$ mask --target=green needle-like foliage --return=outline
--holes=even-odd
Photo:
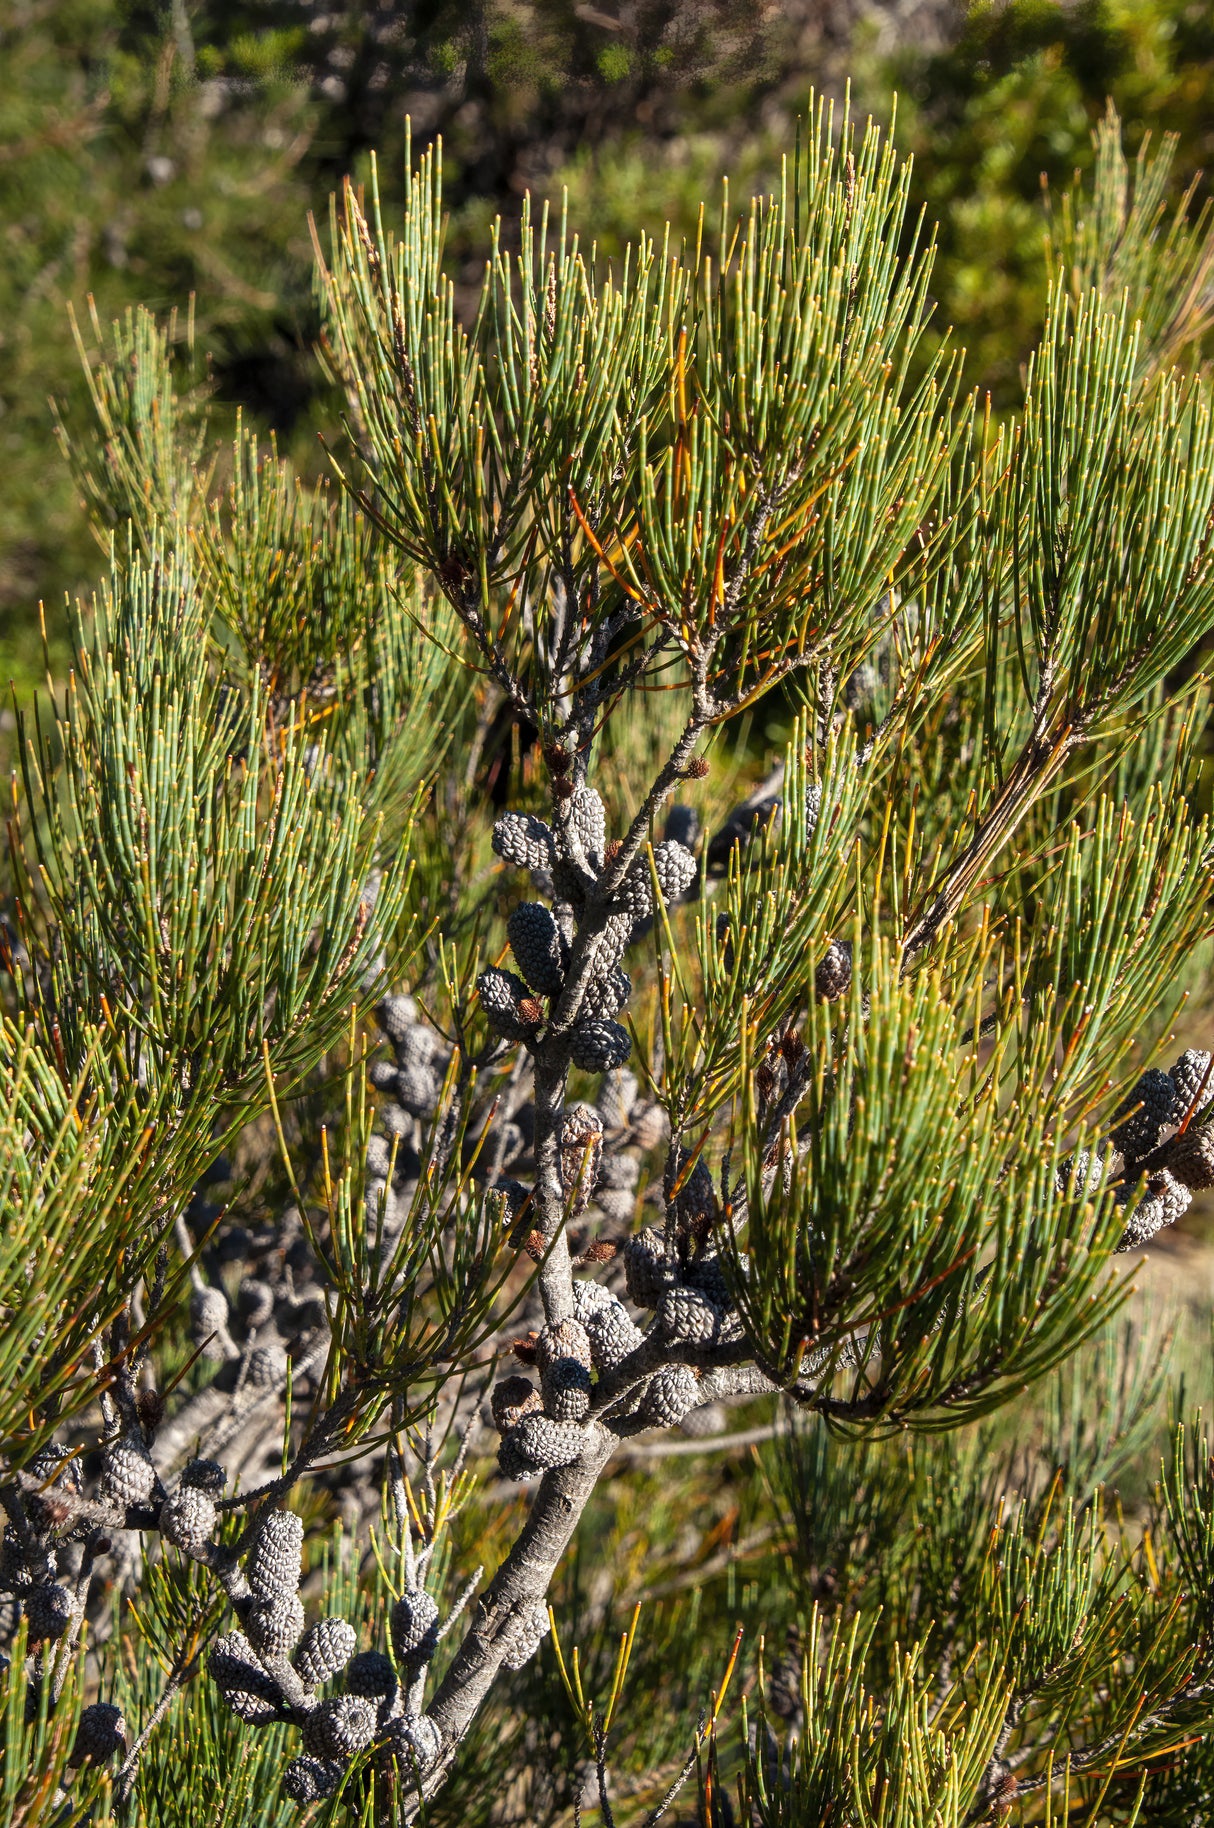
[[[166,330],[139,312],[94,342],[92,434],[62,433],[111,571],[72,623],[74,667],[25,718],[10,826],[0,1064],[0,1632],[11,1645],[2,1782],[13,1820],[173,1824],[623,1822],[896,1828],[1194,1822],[1214,1804],[1214,1508],[1208,1447],[1163,1421],[1168,1342],[1115,1320],[1133,1291],[1119,1260],[1174,1225],[1214,1182],[1214,1061],[1171,1040],[1210,931],[1211,838],[1199,808],[1209,692],[1199,660],[1214,624],[1214,435],[1207,381],[1179,370],[1211,259],[1210,220],[1165,214],[1166,157],[1129,167],[1106,126],[1093,201],[1065,201],[1046,326],[1011,416],[959,395],[959,364],[931,324],[932,236],[908,217],[910,171],[883,137],[817,105],[778,185],[680,245],[641,238],[613,264],[547,209],[493,229],[479,306],[465,315],[445,259],[441,148],[410,169],[401,217],[348,185],[320,263],[325,360],[348,410],[328,439],[337,480],[310,488],[243,426],[220,448]]]

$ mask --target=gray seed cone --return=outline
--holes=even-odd
[[[32,1575],[21,1540],[11,1525],[5,1525],[0,1543],[0,1593],[19,1594],[25,1592],[33,1585]]]
[[[578,1458],[584,1445],[584,1437],[580,1427],[557,1421],[543,1414],[528,1414],[503,1436],[503,1450],[510,1444],[516,1452],[520,1463],[532,1472],[540,1472],[571,1463]],[[499,1454],[499,1460],[505,1472],[505,1460]]]
[[[593,1280],[575,1277],[572,1284],[575,1316],[585,1327],[589,1315],[617,1299],[608,1288]]]
[[[1188,1210],[1192,1197],[1188,1187],[1183,1185],[1165,1168],[1150,1176],[1146,1192],[1131,1217],[1117,1248],[1120,1252],[1136,1248],[1175,1222]]]
[[[644,1336],[619,1301],[612,1297],[610,1301],[589,1314],[584,1322],[590,1343],[594,1365],[600,1371],[611,1371],[639,1346]]]
[[[852,974],[852,943],[848,941],[832,940],[815,971],[815,993],[822,1000],[835,1001],[846,993],[850,985]]]
[[[499,857],[517,867],[532,870],[551,870],[555,857],[552,832],[545,822],[529,814],[508,811],[493,825],[492,848]]]
[[[613,1225],[627,1227],[633,1220],[636,1202],[635,1192],[623,1189],[598,1188],[595,1195],[595,1203],[605,1218]]]
[[[258,1598],[272,1601],[297,1594],[301,1575],[303,1524],[296,1514],[279,1510],[266,1512],[248,1558],[247,1573],[250,1586]]]
[[[346,1672],[346,1686],[349,1693],[378,1700],[389,1698],[396,1693],[397,1681],[392,1663],[383,1653],[376,1651],[365,1651],[352,1658]]]
[[[1203,1190],[1214,1186],[1214,1123],[1199,1127],[1195,1123],[1182,1136],[1178,1136],[1168,1147],[1167,1167],[1178,1182],[1193,1191]]]
[[[294,1593],[271,1600],[255,1600],[249,1610],[246,1621],[248,1634],[258,1654],[265,1656],[288,1655],[302,1636],[304,1625],[304,1608],[298,1594]]]
[[[253,1646],[241,1631],[232,1631],[217,1639],[208,1657],[208,1670],[226,1705],[240,1718],[253,1725],[264,1725],[281,1717],[282,1699],[278,1686],[257,1661]]]
[[[77,1767],[87,1762],[100,1767],[127,1750],[127,1725],[120,1709],[112,1703],[100,1701],[87,1706],[82,1712],[69,1764]]]
[[[216,1461],[204,1458],[195,1458],[187,1463],[181,1474],[181,1486],[200,1490],[214,1497],[221,1495],[226,1483],[225,1469]]]
[[[631,1050],[631,1039],[626,1029],[610,1020],[592,1019],[578,1024],[570,1033],[570,1052],[575,1065],[587,1072],[604,1072],[623,1065],[629,1057]]]
[[[280,1343],[272,1342],[256,1346],[249,1354],[245,1366],[244,1382],[248,1387],[258,1390],[270,1390],[280,1388],[286,1381],[288,1363],[286,1351]]]
[[[306,1756],[291,1760],[283,1770],[282,1789],[291,1800],[301,1804],[323,1800],[333,1794],[341,1780],[344,1768],[342,1762]]]
[[[638,1415],[650,1426],[669,1427],[678,1423],[698,1401],[698,1383],[690,1367],[679,1365],[665,1368],[651,1378],[638,1409]]]
[[[375,1736],[376,1724],[375,1708],[367,1698],[346,1694],[321,1701],[310,1711],[305,1722],[302,1735],[305,1751],[318,1758],[345,1761],[367,1747]]]
[[[677,1279],[673,1267],[666,1262],[663,1242],[652,1228],[648,1227],[627,1242],[623,1253],[627,1291],[631,1300],[638,1306],[647,1309],[656,1307],[667,1289]]]
[[[626,1129],[633,1108],[637,1101],[639,1082],[635,1074],[623,1069],[616,1069],[606,1075],[597,1095],[596,1106],[602,1118],[605,1130]]]
[[[528,986],[514,974],[491,968],[478,976],[477,985],[482,1007],[489,1023],[496,1033],[506,1039],[519,1040],[534,1035],[537,1025],[526,1021],[520,1013],[520,1004],[531,995]]]
[[[215,1527],[217,1513],[214,1500],[205,1491],[183,1486],[163,1503],[159,1515],[159,1528],[166,1541],[187,1552],[200,1550],[208,1543]]]
[[[695,856],[681,843],[673,839],[667,839],[654,848],[654,868],[663,897],[668,904],[678,900],[695,880],[698,868]]]
[[[571,1359],[588,1368],[591,1363],[589,1343],[584,1327],[576,1318],[566,1318],[554,1324],[544,1326],[536,1338],[536,1361],[542,1372],[564,1359]]]
[[[584,1421],[589,1410],[591,1397],[591,1376],[589,1368],[571,1358],[562,1358],[544,1371],[542,1381],[543,1404],[547,1415],[560,1422],[576,1424]],[[589,1357],[589,1341],[586,1353]]]
[[[515,907],[508,919],[507,928],[510,945],[522,976],[531,990],[540,995],[554,996],[559,994],[564,981],[565,957],[564,941],[552,913],[540,903],[524,902]]]
[[[1156,1148],[1163,1126],[1179,1121],[1182,1115],[1177,1088],[1170,1075],[1158,1069],[1150,1069],[1141,1076],[1130,1095],[1119,1107],[1115,1117],[1120,1117],[1123,1112],[1133,1112],[1112,1131],[1112,1142],[1130,1164]]]
[[[101,1485],[103,1493],[111,1502],[124,1506],[145,1504],[151,1497],[155,1484],[155,1471],[144,1443],[131,1435],[124,1435],[104,1449]]]
[[[294,1655],[294,1664],[303,1681],[312,1687],[318,1687],[346,1667],[357,1646],[357,1636],[348,1622],[341,1618],[327,1617],[314,1622],[307,1630]]]
[[[625,1007],[631,996],[632,984],[629,975],[617,967],[590,980],[585,987],[580,1014],[583,1019],[609,1019]]]
[[[596,870],[601,869],[606,842],[606,816],[602,799],[594,789],[584,785],[577,788],[569,803],[569,819],[590,865]]]
[[[519,1617],[508,1641],[508,1647],[503,1656],[503,1662],[507,1668],[516,1671],[521,1669],[535,1656],[550,1628],[550,1620],[546,1606],[537,1604]]]
[[[73,1596],[66,1587],[57,1582],[34,1587],[26,1594],[24,1603],[30,1639],[41,1641],[56,1641],[65,1634],[74,1616],[75,1608]]]
[[[432,1596],[423,1589],[412,1589],[405,1592],[393,1605],[390,1616],[389,1626],[393,1649],[400,1664],[417,1666],[429,1659],[437,1642],[438,1606]]]
[[[685,1225],[712,1221],[716,1217],[717,1205],[711,1174],[702,1156],[688,1169],[689,1151],[679,1150],[675,1164],[675,1181],[680,1184],[674,1198],[675,1209],[680,1222]]]
[[[203,1357],[215,1361],[221,1361],[233,1355],[235,1350],[229,1331],[230,1310],[226,1295],[219,1288],[204,1288],[193,1292],[190,1303],[191,1325],[191,1337],[194,1344],[203,1348]]]
[[[560,1143],[562,1189],[572,1218],[578,1216],[585,1210],[597,1182],[602,1149],[602,1122],[597,1110],[591,1105],[579,1103],[567,1111],[562,1121]]]
[[[412,1777],[419,1772],[423,1775],[437,1763],[442,1753],[442,1735],[437,1725],[429,1715],[406,1715],[388,1722],[381,1742],[387,1755],[395,1760],[407,1776]]]
[[[721,1312],[701,1291],[677,1284],[666,1291],[656,1312],[663,1339],[670,1343],[709,1346],[718,1339],[721,1328]]]
[[[1210,1070],[1211,1055],[1203,1049],[1189,1049],[1184,1052],[1173,1065],[1169,1075],[1176,1089],[1178,1110],[1177,1121],[1182,1121],[1196,1100],[1195,1113],[1204,1110],[1214,1098],[1214,1071]]]
[[[408,1032],[417,1022],[417,1010],[413,999],[406,995],[391,995],[384,998],[374,1009],[375,1019],[382,1032],[395,1044],[403,1040]]]

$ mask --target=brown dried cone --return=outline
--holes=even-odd
[[[629,1057],[631,1050],[631,1039],[626,1029],[613,1021],[601,1019],[591,1019],[577,1024],[571,1032],[569,1039],[571,1056],[575,1065],[585,1072],[604,1072],[623,1065]]]
[[[506,861],[518,867],[530,870],[550,870],[555,859],[552,831],[544,821],[527,813],[507,812],[494,825],[491,842],[494,852]]]
[[[360,1696],[344,1694],[319,1702],[307,1715],[302,1735],[305,1752],[321,1759],[347,1760],[371,1744],[377,1725],[375,1710],[370,1701]]]
[[[579,1457],[585,1444],[581,1427],[555,1420],[543,1414],[526,1415],[503,1435],[498,1464],[507,1477],[526,1477],[571,1463]],[[524,1470],[508,1471],[516,1466]]]
[[[393,1649],[400,1666],[412,1669],[428,1662],[437,1643],[438,1607],[432,1596],[423,1589],[408,1589],[393,1605],[388,1623]]]
[[[340,1761],[320,1759],[305,1755],[291,1760],[283,1770],[282,1787],[288,1798],[302,1805],[326,1799],[335,1792],[346,1768]]]
[[[298,1593],[281,1595],[274,1599],[256,1599],[249,1608],[246,1619],[248,1636],[260,1656],[287,1656],[302,1636],[304,1625],[304,1609]]]
[[[547,1606],[541,1603],[537,1603],[516,1617],[503,1658],[506,1668],[515,1671],[520,1670],[533,1658],[550,1629],[550,1620]]]
[[[687,1412],[695,1406],[698,1400],[698,1383],[693,1371],[687,1366],[678,1365],[665,1368],[655,1373],[647,1386],[637,1412],[640,1419],[650,1426],[666,1428],[679,1423]]]
[[[1214,1098],[1214,1072],[1211,1068],[1211,1055],[1204,1050],[1190,1049],[1185,1051],[1171,1067],[1169,1075],[1176,1089],[1178,1114],[1177,1121],[1182,1121],[1191,1109],[1196,1113],[1205,1109]]]
[[[1152,1173],[1148,1180],[1146,1191],[1133,1213],[1117,1247],[1119,1251],[1131,1250],[1144,1243],[1163,1229],[1175,1223],[1188,1209],[1192,1196],[1188,1187],[1179,1182],[1167,1168]],[[1124,1191],[1127,1202],[1136,1189],[1129,1188]]]
[[[543,1406],[542,1397],[529,1378],[516,1374],[504,1378],[494,1385],[490,1398],[491,1410],[495,1425],[500,1432],[505,1432],[526,1414],[540,1411]]]
[[[576,1217],[585,1211],[597,1182],[602,1151],[602,1121],[597,1111],[590,1104],[580,1103],[569,1108],[562,1121],[560,1147],[562,1189],[570,1217]]]
[[[627,1242],[623,1253],[627,1291],[631,1300],[641,1308],[655,1308],[665,1292],[676,1280],[675,1269],[666,1259],[663,1241],[652,1228],[647,1227]]]
[[[272,1509],[265,1514],[248,1557],[247,1574],[250,1586],[257,1597],[269,1600],[295,1595],[300,1583],[302,1559],[303,1527],[301,1519],[296,1514]]]
[[[852,942],[832,939],[815,971],[815,993],[820,1000],[835,1001],[846,993],[850,986],[852,975]]]
[[[537,1020],[527,1020],[534,1006],[528,986],[514,974],[491,968],[477,977],[477,986],[483,1010],[490,1025],[501,1037],[512,1040],[521,1040],[531,1037],[538,1024]],[[533,1006],[525,1010],[524,1005]]]
[[[68,1588],[57,1582],[32,1587],[24,1599],[29,1638],[33,1641],[54,1641],[64,1636],[75,1615],[76,1609],[74,1598]]]
[[[429,1715],[405,1715],[387,1723],[381,1743],[385,1754],[396,1762],[405,1775],[412,1778],[419,1774],[423,1775],[433,1767],[441,1756],[443,1743],[441,1732],[436,1723]]]
[[[127,1749],[127,1725],[120,1709],[112,1703],[98,1701],[84,1708],[81,1715],[69,1765],[75,1767],[88,1763],[98,1766],[108,1763]]]
[[[209,1542],[217,1520],[216,1504],[207,1492],[196,1488],[184,1486],[164,1501],[159,1514],[159,1529],[165,1540],[188,1553],[202,1550]]]
[[[532,991],[545,996],[559,996],[564,980],[566,947],[556,921],[548,908],[538,903],[520,903],[510,914],[507,925],[509,941],[521,975]]]
[[[1130,1094],[1114,1114],[1115,1119],[1127,1112],[1132,1113],[1113,1130],[1111,1140],[1130,1165],[1158,1146],[1161,1131],[1166,1125],[1180,1121],[1183,1114],[1176,1085],[1169,1074],[1158,1069],[1150,1069],[1141,1076]]]
[[[308,1628],[294,1655],[293,1662],[302,1680],[310,1687],[318,1687],[340,1672],[349,1662],[357,1646],[357,1636],[348,1622],[341,1618],[327,1617],[316,1621]]]
[[[155,1485],[156,1475],[149,1453],[141,1437],[128,1433],[107,1445],[103,1452],[101,1487],[104,1498],[121,1507],[143,1505],[150,1499]]]

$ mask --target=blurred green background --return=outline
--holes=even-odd
[[[1090,132],[1111,96],[1123,115],[1130,150],[1163,126],[1179,135],[1178,183],[1207,164],[1213,135],[1214,11],[1206,0],[1012,0],[1008,5],[922,0],[417,0],[417,4],[175,0],[163,7],[108,0],[0,0],[0,667],[25,691],[39,672],[38,601],[58,645],[64,594],[87,590],[101,563],[54,436],[53,398],[69,430],[88,403],[69,310],[74,305],[85,350],[93,344],[89,299],[102,326],[135,301],[178,316],[178,335],[221,420],[239,407],[308,473],[324,464],[317,433],[340,413],[317,358],[309,215],[324,236],[329,197],[347,173],[365,181],[374,147],[389,198],[400,183],[410,116],[415,142],[443,134],[453,257],[469,300],[475,293],[492,216],[512,216],[522,192],[568,198],[572,221],[608,255],[640,228],[694,230],[696,208],[728,168],[738,192],[773,175],[812,85],[841,97],[850,78],[854,106],[887,121],[896,107],[898,143],[915,154],[918,200],[939,224],[938,317],[967,348],[970,379],[1007,401],[1042,309],[1042,176],[1056,188],[1091,161]]]

